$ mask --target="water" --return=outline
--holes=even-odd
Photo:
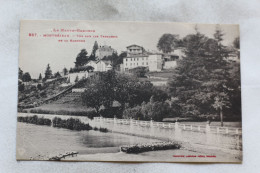
[[[81,153],[94,153],[117,152],[119,151],[119,146],[124,145],[140,143],[144,143],[158,141],[158,139],[162,139],[166,141],[177,141],[188,144],[194,147],[199,145],[203,148],[209,149],[212,148],[225,151],[232,152],[236,151],[240,152],[242,149],[242,139],[241,135],[230,135],[198,132],[172,129],[160,128],[155,127],[153,128],[136,125],[131,126],[129,125],[115,124],[112,122],[108,123],[108,122],[90,120],[86,117],[75,116],[53,115],[46,114],[42,115],[37,114],[40,118],[42,116],[51,119],[55,117],[59,117],[63,119],[66,119],[71,117],[80,119],[83,123],[89,123],[93,127],[103,127],[113,131],[115,133],[102,133],[98,131],[89,131],[79,132],[62,129],[58,129],[50,127],[41,127],[33,125],[27,125],[28,127],[18,124],[25,133],[24,135],[20,133],[17,138],[21,138],[21,136],[32,136],[27,142],[33,141],[33,144],[38,147],[39,143],[43,143],[47,146],[53,146],[51,147],[41,147],[40,145],[39,151],[50,152],[58,151],[62,152],[69,151],[78,151]],[[31,116],[35,114],[25,114],[19,113],[19,116]],[[138,136],[132,136],[118,133],[129,133]],[[144,138],[139,136],[145,136],[151,138]],[[38,135],[42,137],[37,138]],[[20,141],[26,141],[25,139]],[[36,153],[30,153],[34,155]]]
[[[129,136],[121,134],[113,133],[104,133],[97,131],[92,130],[90,131],[74,131],[66,129],[57,128],[46,126],[42,126],[31,124],[17,122],[17,159],[45,159],[49,157],[56,156],[60,154],[64,154],[67,152],[76,151],[80,154],[108,153],[114,153],[119,152],[119,146],[132,144],[143,143],[155,142],[159,140],[145,138],[134,136]]]

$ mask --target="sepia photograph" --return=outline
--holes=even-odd
[[[241,90],[240,63],[240,36],[239,25],[233,24],[212,24],[157,22],[121,22],[34,20],[21,20],[20,25],[19,67],[18,82],[18,104],[16,142],[16,160],[78,161],[143,162],[202,162],[241,163],[243,159],[242,131]]]

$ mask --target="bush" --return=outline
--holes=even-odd
[[[122,117],[122,109],[121,111],[120,107],[111,107],[109,108],[103,109],[99,111],[99,114],[103,117],[110,118],[114,118],[116,116],[118,118]]]
[[[159,102],[157,101],[155,102],[151,100],[147,104],[143,103],[142,106],[141,111],[145,119],[149,119],[147,120],[153,119],[155,121],[162,121],[163,119],[163,118],[167,117],[171,114],[171,110],[169,104],[166,102]]]
[[[126,119],[132,118],[137,119],[144,119],[144,117],[142,113],[141,112],[141,106],[135,106],[137,107],[130,108],[126,108],[123,113],[123,118]]]
[[[104,133],[108,132],[108,129],[106,128],[101,128],[103,127],[97,128],[99,127],[94,127],[93,130],[96,131],[104,132]]]
[[[42,85],[40,84],[38,84],[37,87],[38,90],[42,90]]]
[[[125,146],[121,147],[121,151],[128,153],[138,153],[150,151],[164,150],[173,149],[179,149],[181,146],[179,144],[171,142],[157,142],[159,143],[147,144],[136,144],[138,145]]]
[[[34,117],[25,116],[27,117],[17,117],[17,121],[20,122],[31,123],[29,124],[44,125],[51,126],[51,121],[52,120],[48,119],[42,117],[40,118],[39,119],[37,115],[32,116]]]
[[[145,77],[146,73],[149,71],[147,67],[138,67],[128,70],[135,75],[137,77]]]
[[[169,104],[165,102],[160,102],[158,101],[154,102],[151,98],[151,101],[147,103],[143,102],[141,106],[137,106],[132,108],[126,108],[123,113],[123,118],[128,119],[130,118],[144,120],[149,120],[153,119],[155,121],[162,121],[163,119],[163,118],[167,117],[171,114],[172,110],[170,108]]]
[[[83,123],[78,119],[70,118],[66,120],[60,119],[62,118],[55,117],[55,119],[54,117],[52,121],[53,123],[53,127],[64,128],[72,130],[78,130],[76,131],[87,130],[92,130],[92,127],[88,124]]]
[[[105,128],[100,127],[99,130],[100,132],[104,132],[105,133],[109,131],[107,130],[109,129]]]

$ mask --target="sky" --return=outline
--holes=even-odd
[[[20,30],[20,42],[19,67],[25,72],[29,72],[33,78],[38,78],[40,73],[44,74],[47,64],[50,64],[53,73],[60,71],[65,67],[68,69],[73,66],[77,55],[81,49],[86,49],[90,55],[95,41],[97,41],[99,46],[106,45],[110,46],[116,50],[119,53],[126,50],[126,47],[132,44],[136,44],[142,46],[147,50],[158,50],[156,46],[159,39],[163,34],[168,33],[175,34],[182,38],[189,34],[195,33],[195,25],[197,25],[199,31],[209,37],[213,38],[216,26],[215,24],[204,24],[170,23],[165,22],[161,23],[155,22],[112,22],[84,21],[52,21],[42,20],[38,21],[27,20],[21,21]],[[223,45],[230,45],[235,38],[239,36],[239,25],[234,25],[224,24],[219,26],[225,35],[224,36]],[[44,34],[58,34],[69,35],[69,38],[43,37]],[[95,30],[95,32],[61,32],[61,29],[72,30],[72,29],[89,30]],[[83,40],[86,42],[58,42],[59,39]],[[111,36],[115,36],[118,38],[101,38],[100,35]],[[89,35],[92,37],[78,37],[75,35]],[[33,33],[37,33],[36,38],[28,35]],[[54,33],[54,29],[59,31]],[[93,38],[93,36],[100,36],[98,37]]]

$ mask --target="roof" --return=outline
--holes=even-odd
[[[134,46],[142,48],[144,47],[134,44],[133,44],[128,46],[125,48],[133,47]]]
[[[148,57],[150,55],[146,54],[131,54],[126,57],[122,57],[125,58],[133,58],[144,57]]]

